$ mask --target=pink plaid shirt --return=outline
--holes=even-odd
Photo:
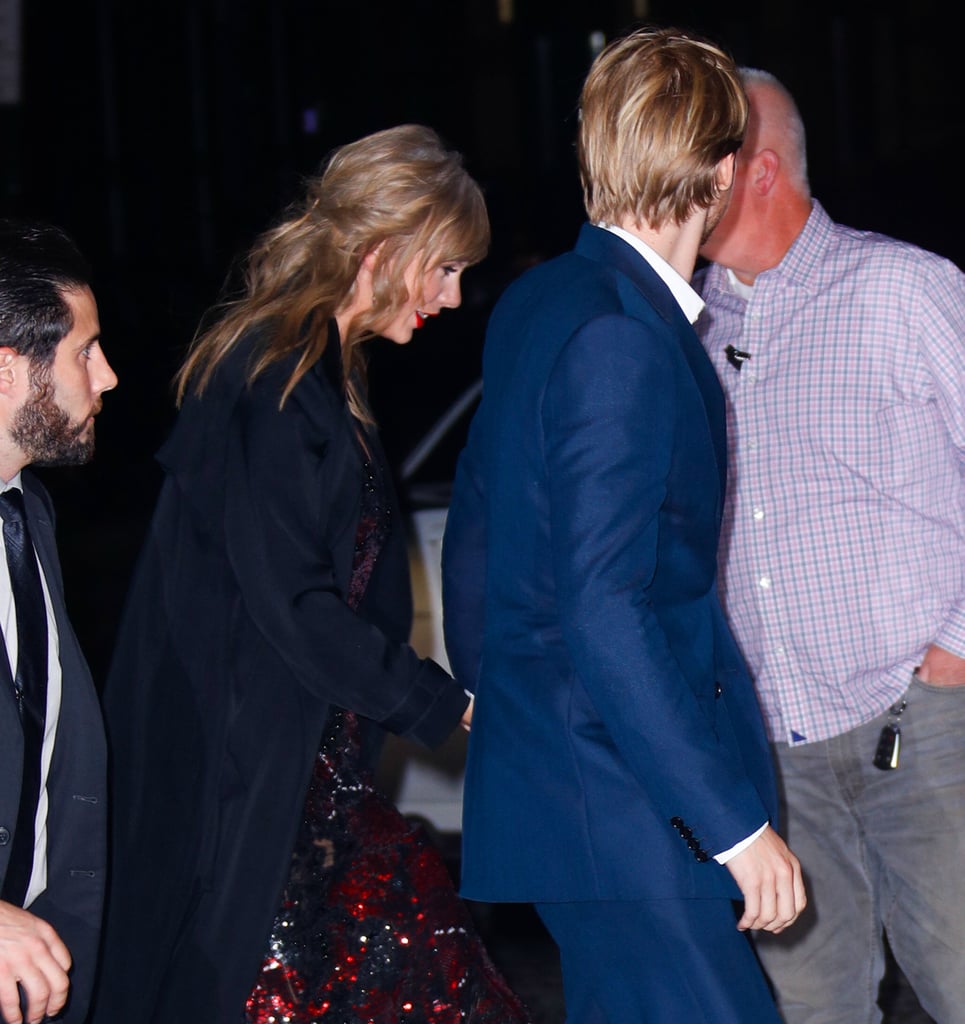
[[[728,400],[729,480],[721,550],[721,592],[731,623],[756,682],[771,738],[795,744],[820,740],[849,730],[880,714],[904,692],[925,649],[933,642],[965,658],[965,277],[952,263],[908,244],[834,224],[816,201],[806,227],[778,266],[758,276],[749,301],[737,296],[724,269],[711,265],[694,280],[708,307],[695,325],[717,369]],[[751,355],[739,370],[726,359],[728,345]]]

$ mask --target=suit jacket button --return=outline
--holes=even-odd
[[[722,687],[719,682],[715,682],[715,699],[719,699],[722,693]]]
[[[706,851],[699,849],[694,854],[695,859],[700,863],[706,862],[710,858]]]
[[[6,846],[10,841],[11,836],[9,831],[6,827],[0,826],[0,846]]]
[[[692,838],[688,838],[686,844],[689,850],[694,851],[700,851],[700,844],[698,839]]]
[[[682,826],[679,830],[681,837],[688,840],[692,837],[693,833],[692,829],[686,826]]]
[[[683,818],[682,820],[679,816],[675,816],[670,819],[670,823],[675,829],[680,830],[684,825]]]

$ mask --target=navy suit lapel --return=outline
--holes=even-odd
[[[590,225],[583,225],[574,250],[580,255],[608,265],[630,280],[642,294],[651,307],[667,322],[673,325],[679,319],[686,321],[673,295],[648,263],[625,241],[610,231]]]
[[[63,606],[62,593],[62,581],[58,559],[54,547],[54,528],[44,504],[24,480],[24,490],[25,506],[31,537],[39,559],[59,628],[62,615],[66,610]]]
[[[81,715],[81,703],[84,699],[83,688],[77,685],[80,673],[87,675],[87,668],[79,649],[68,617],[59,558],[57,554],[54,527],[50,513],[44,502],[31,488],[24,477],[25,506],[31,535],[43,572],[57,628],[59,656],[63,681],[61,696],[61,720],[68,720],[71,715],[76,716]]]
[[[62,691],[62,707],[79,713],[80,704],[91,700],[96,727],[100,728],[100,712],[88,666],[69,618],[51,508],[29,485],[25,475],[24,480],[25,503],[32,537],[43,571],[57,627],[61,668],[64,684]],[[89,683],[90,691],[83,685],[85,680]],[[86,709],[85,716],[93,712]],[[72,680],[73,685],[68,685],[68,680]]]
[[[4,637],[0,634],[0,699],[7,708],[9,712],[15,716],[19,714],[16,699],[14,695],[15,689],[14,681],[10,666],[9,658]]]
[[[632,282],[644,302],[673,328],[680,348],[689,366],[702,397],[717,464],[722,494],[725,486],[727,458],[724,396],[716,373],[693,327],[687,320],[670,290],[643,257],[626,242],[612,232],[587,224],[582,227],[575,249],[576,254],[606,264]],[[634,315],[633,305],[628,305],[627,312]]]

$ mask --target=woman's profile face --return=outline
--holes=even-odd
[[[380,335],[398,344],[407,344],[411,339],[414,331],[422,327],[428,318],[437,315],[445,308],[457,308],[461,302],[460,278],[467,264],[457,261],[447,261],[430,266],[425,272],[421,268],[421,259],[415,258],[404,270],[403,277],[409,297],[404,306],[393,314],[387,322],[377,330]]]

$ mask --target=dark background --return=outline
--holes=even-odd
[[[179,0],[163,4],[121,0],[23,0],[21,101],[0,108],[0,214],[39,216],[67,227],[94,263],[105,349],[121,380],[98,421],[98,455],[85,469],[44,472],[59,508],[61,543],[70,601],[96,676],[104,672],[126,585],[160,480],[152,458],[175,412],[169,383],[203,310],[214,302],[230,265],[286,203],[331,148],[376,129],[411,120],[430,124],[465,155],[469,169],[485,188],[495,234],[491,255],[464,277],[465,301],[403,348],[373,342],[372,395],[392,460],[396,462],[477,373],[485,320],[498,291],[528,263],[570,247],[583,216],[573,152],[576,100],[593,52],[592,32],[611,38],[642,22],[674,25],[709,35],[742,62],[774,71],[797,96],[809,133],[812,186],[834,218],[911,240],[963,264],[961,181],[957,159],[962,133],[959,48],[939,2],[826,4],[777,0],[677,3],[654,0],[485,0],[370,3],[363,0]]]

